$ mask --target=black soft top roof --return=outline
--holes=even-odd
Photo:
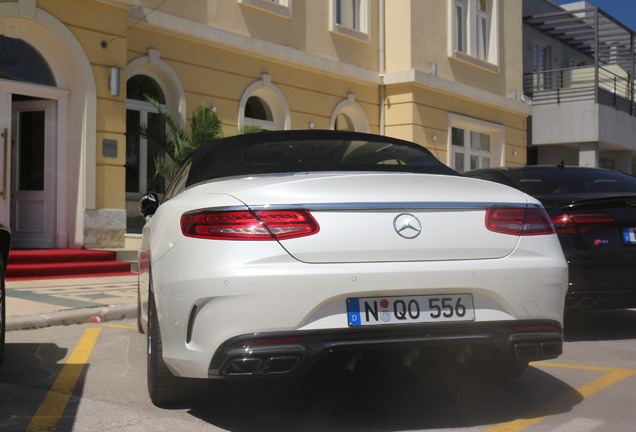
[[[362,133],[325,130],[293,130],[289,131],[262,132],[232,136],[209,141],[194,152],[191,157],[191,166],[186,186],[218,178],[235,176],[280,173],[340,171],[376,171],[426,173],[453,175],[460,175],[439,161],[425,148],[414,143],[384,136]]]

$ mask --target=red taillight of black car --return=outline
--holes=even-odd
[[[316,234],[319,230],[319,225],[308,211],[303,209],[285,210],[237,211],[219,211],[203,210],[185,213],[181,218],[181,229],[184,236],[197,238],[224,240],[281,240],[302,237]]]
[[[553,215],[551,219],[557,233],[560,234],[577,234],[589,231],[600,227],[609,223],[613,223],[614,219],[609,214],[600,212],[596,212],[594,213],[579,213],[567,214]]]
[[[495,207],[487,209],[485,222],[488,229],[494,232],[505,234],[521,236],[529,236],[554,234],[555,232],[549,217],[543,208],[539,207]]]

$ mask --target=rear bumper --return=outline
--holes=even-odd
[[[608,309],[631,308],[636,307],[636,281],[631,281],[628,283],[624,283],[601,281],[595,282],[574,282],[569,284],[568,290],[565,301],[565,305],[566,309]]]
[[[380,350],[395,350],[410,349],[427,350],[427,355],[435,354],[437,350],[447,353],[447,348],[455,348],[461,352],[470,352],[485,356],[485,360],[533,361],[557,358],[562,352],[562,328],[558,322],[543,320],[507,321],[491,323],[448,324],[417,326],[393,326],[381,329],[345,329],[326,331],[280,332],[247,334],[229,339],[221,345],[212,358],[208,374],[209,378],[231,378],[295,374],[304,372],[322,358],[337,353],[356,353]]]
[[[195,378],[224,375],[228,359],[244,359],[257,371],[271,360],[266,355],[271,351],[282,355],[269,370],[274,371],[290,369],[289,373],[303,370],[327,353],[382,348],[401,348],[442,345],[487,345],[488,341],[507,356],[514,358],[506,338],[513,333],[512,325],[528,322],[562,322],[567,275],[567,267],[559,245],[549,235],[522,239],[518,250],[503,259],[414,262],[340,264],[305,264],[292,259],[287,255],[273,255],[278,245],[264,244],[222,253],[215,249],[210,253],[193,253],[185,248],[189,243],[176,244],[169,261],[157,260],[152,267],[152,284],[162,340],[164,361],[175,376]],[[347,298],[438,295],[471,294],[474,302],[474,321],[401,325],[395,324],[351,328],[348,324]],[[277,335],[302,336],[301,342],[283,345],[251,347],[248,351],[260,353],[254,360],[238,342],[255,337]],[[249,263],[228,263],[225,258],[239,257]],[[561,341],[559,331],[546,339]],[[142,310],[147,302],[142,290]],[[274,249],[265,254],[262,248]],[[272,258],[258,260],[261,255]],[[230,243],[226,248],[239,247]]]
[[[568,258],[569,274],[569,281],[566,299],[566,308],[572,309],[593,308],[623,308],[636,307],[636,254],[620,256],[599,256]]]

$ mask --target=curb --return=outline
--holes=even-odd
[[[6,321],[6,331],[19,330],[25,330],[56,326],[88,323],[92,321],[95,317],[99,317],[100,322],[120,320],[137,317],[137,304],[131,304],[113,305],[101,307],[78,309],[34,314],[19,316],[8,317]]]

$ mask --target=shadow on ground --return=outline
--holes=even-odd
[[[36,413],[61,371],[66,366],[61,362],[66,356],[68,350],[52,343],[7,343],[5,347],[5,360],[0,366],[0,430],[25,430],[31,421],[37,421]],[[64,415],[57,425],[58,430],[71,430],[79,403],[87,370],[87,364],[67,365],[67,373],[79,377],[74,393],[65,406]],[[49,394],[49,397],[64,400],[65,394]],[[49,412],[42,415],[50,415]]]
[[[491,383],[463,369],[440,367],[422,370],[397,367],[389,370],[361,369],[351,373],[314,373],[302,379],[255,383],[241,382],[215,382],[209,389],[209,394],[189,410],[192,415],[218,427],[233,431],[261,431],[265,432],[306,431],[383,431],[455,428],[495,424],[529,416],[543,416],[567,411],[584,399],[574,389],[541,370],[531,367],[519,378],[507,383]],[[559,399],[558,405],[545,403]]]

